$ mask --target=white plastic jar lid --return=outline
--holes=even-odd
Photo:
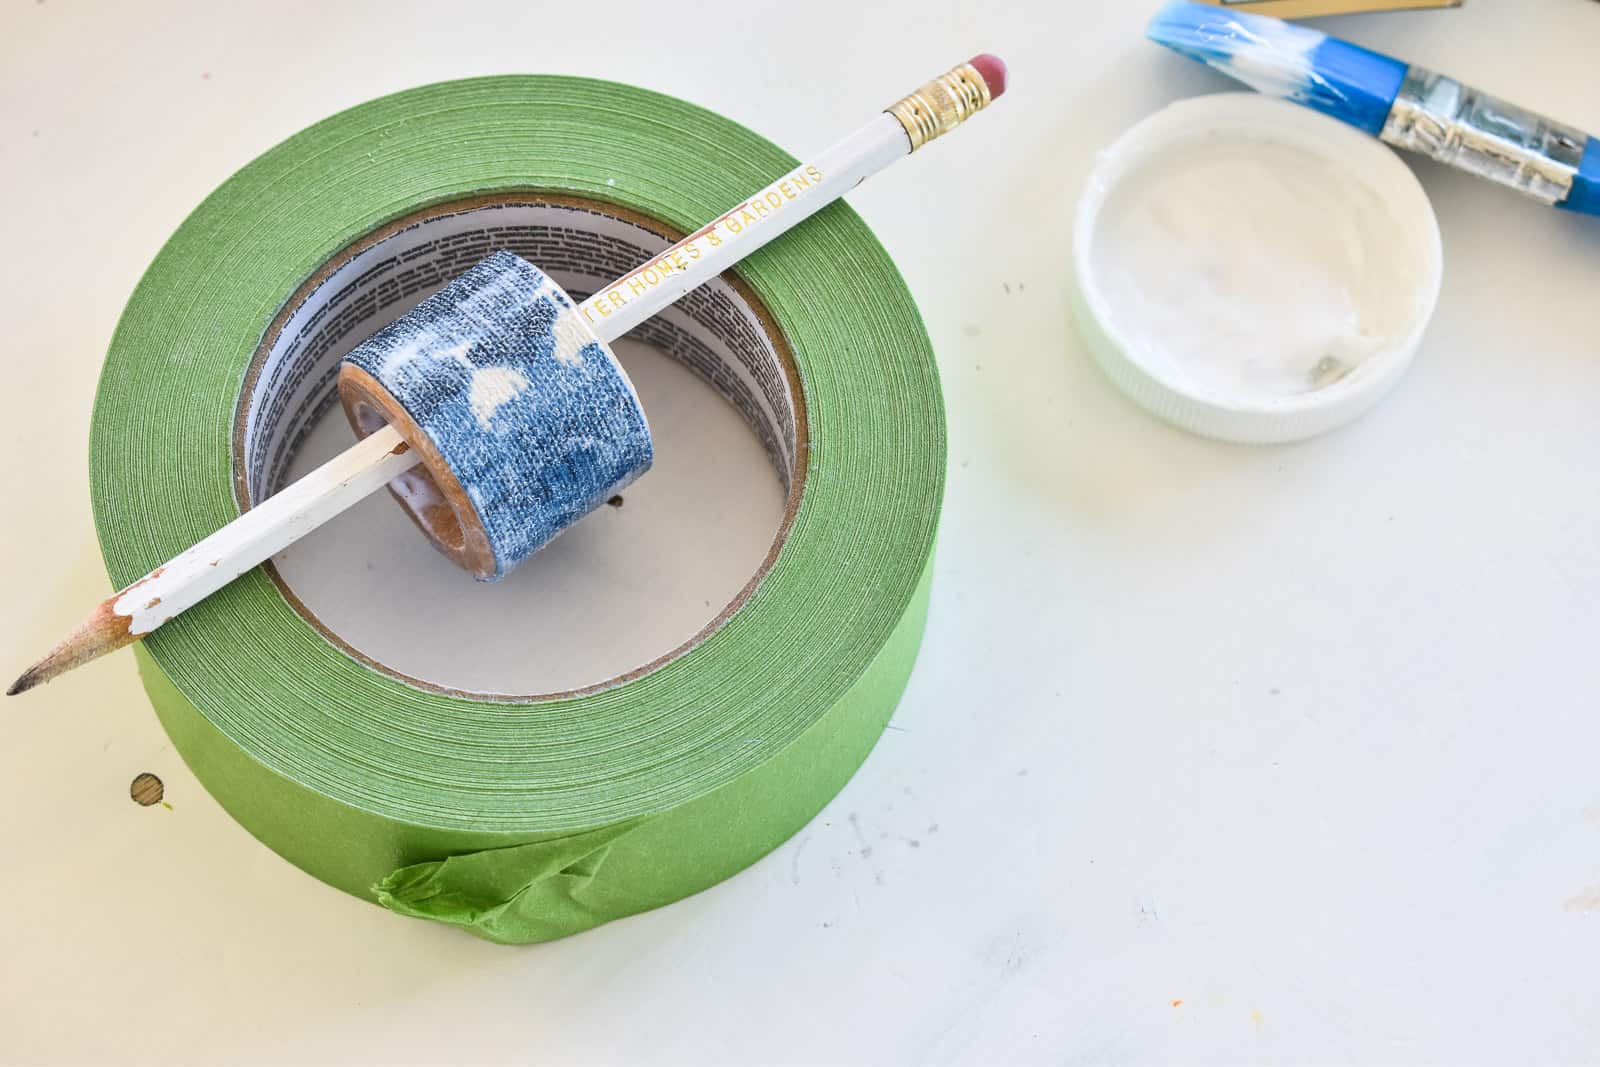
[[[1177,102],[1137,124],[1100,155],[1078,205],[1074,238],[1075,311],[1080,330],[1101,368],[1132,400],[1172,424],[1218,439],[1249,443],[1285,442],[1317,435],[1354,419],[1388,393],[1409,365],[1436,304],[1443,272],[1438,220],[1413,172],[1387,146],[1353,128],[1292,103],[1250,93],[1223,93]]]

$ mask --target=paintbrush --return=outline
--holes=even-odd
[[[1252,14],[1263,14],[1281,18],[1298,18],[1432,8],[1460,7],[1464,0],[1203,0],[1214,5],[1236,9],[1245,9]]]
[[[1207,4],[1173,0],[1154,17],[1147,32],[1150,39],[1231,76],[1265,94],[1288,99],[1367,131],[1392,145],[1413,151],[1558,207],[1600,216],[1600,141],[1583,132],[1486,94],[1452,79],[1305,27]]]
[[[577,309],[601,342],[614,340],[854,188],[866,178],[955,127],[1005,92],[1007,67],[997,57],[982,54],[924,85],[830,148],[579,304]],[[414,467],[420,458],[389,424],[103,602],[77,628],[11,685],[6,694],[16,695],[110,651],[132,643]]]

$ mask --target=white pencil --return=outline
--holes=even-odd
[[[578,308],[602,342],[614,340],[845,194],[868,177],[950,129],[1000,95],[1005,89],[1005,65],[995,57],[981,54],[906,97],[855,132],[580,304]],[[16,695],[147,634],[383,486],[420,461],[392,426],[386,426],[103,602],[84,622],[12,684],[7,695]]]

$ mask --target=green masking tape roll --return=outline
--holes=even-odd
[[[207,790],[259,840],[321,880],[399,912],[459,925],[490,940],[517,943],[553,939],[687,896],[737,872],[792,835],[842,787],[873,746],[904,688],[923,628],[945,463],[943,410],[932,351],[914,304],[889,257],[850,208],[838,203],[741,264],[736,272],[790,350],[804,415],[786,535],[761,580],[721,623],[667,659],[597,691],[526,700],[479,698],[413,684],[354,656],[301,614],[267,574],[258,569],[152,634],[138,650],[142,678],[166,731]],[[794,159],[739,125],[683,102],[630,87],[574,78],[511,76],[438,84],[379,99],[325,120],[259,157],[206,200],[165,246],[134,293],[111,345],[92,422],[91,469],[97,527],[113,585],[126,584],[235,516],[235,429],[253,360],[292,295],[363,238],[433,207],[495,196],[597,202],[686,233],[794,166]]]

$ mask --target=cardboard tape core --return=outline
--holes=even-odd
[[[363,434],[369,434],[387,425],[395,425],[407,445],[422,454],[422,463],[390,482],[389,490],[422,532],[456,564],[474,575],[492,570],[493,556],[486,532],[471,506],[465,490],[429,438],[390,393],[367,372],[357,367],[344,367],[337,379],[351,397],[348,410]]]

